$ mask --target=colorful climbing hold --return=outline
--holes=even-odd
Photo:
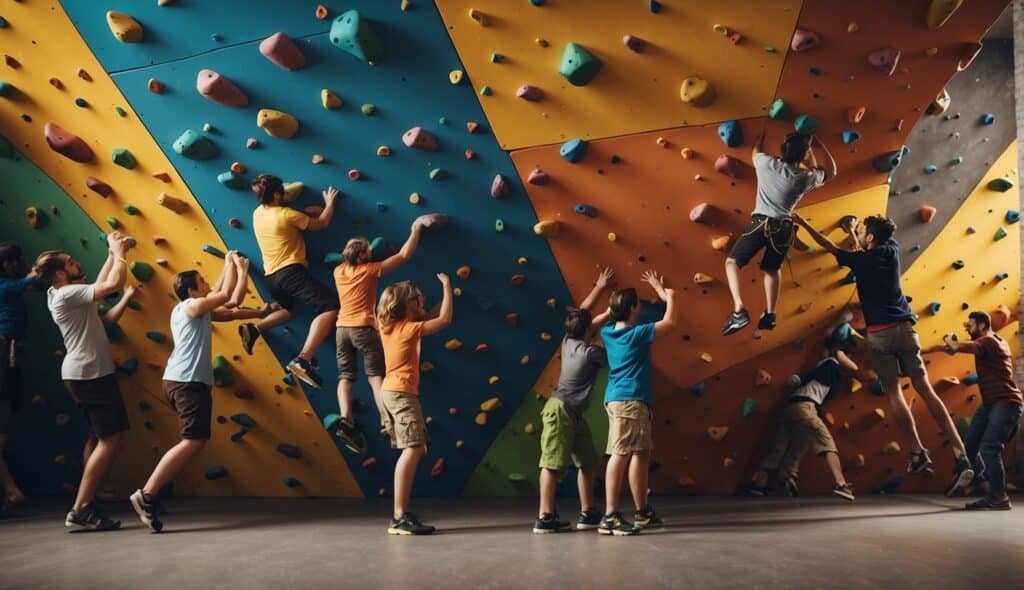
[[[305,66],[306,62],[305,56],[295,42],[287,35],[282,32],[277,32],[263,40],[259,46],[260,53],[276,65],[286,70],[298,70]]]
[[[1008,191],[1014,187],[1014,183],[1009,177],[1002,177],[991,180],[987,185],[988,189],[999,192],[1004,192]]]
[[[788,105],[785,100],[781,98],[776,98],[769,108],[768,114],[771,119],[776,120],[782,120],[790,118],[790,110]]]
[[[129,264],[129,270],[134,277],[141,282],[145,283],[152,279],[154,275],[154,269],[147,263],[139,261],[134,261]]]
[[[185,212],[188,208],[188,203],[162,192],[157,195],[156,201],[159,205],[171,210],[176,213],[181,214]]]
[[[861,136],[856,130],[848,129],[842,132],[842,140],[844,144],[851,144],[857,142]]]
[[[564,49],[559,67],[559,73],[568,81],[575,86],[584,86],[594,78],[600,71],[603,64],[600,60],[580,45],[569,42]]]
[[[534,231],[536,235],[547,237],[554,237],[558,235],[560,227],[560,223],[556,220],[543,220],[534,225]]]
[[[689,213],[689,221],[699,223],[710,225],[714,212],[714,206],[707,203],[700,203],[692,208]]]
[[[248,106],[248,97],[232,80],[210,69],[202,69],[197,76],[196,88],[201,95],[214,102],[225,106],[237,108]]]
[[[144,30],[140,23],[127,14],[116,11],[108,11],[106,14],[107,23],[113,36],[120,42],[125,43],[137,43],[142,41],[144,34]]]
[[[529,85],[521,85],[516,92],[516,96],[530,102],[535,102],[543,100],[544,96],[543,90],[535,86]]]
[[[632,51],[639,53],[643,51],[646,46],[646,42],[642,39],[633,35],[625,35],[622,39],[624,45]]]
[[[562,144],[559,151],[561,157],[566,161],[570,163],[577,163],[582,160],[587,150],[588,146],[587,142],[581,139],[572,139]]]
[[[736,147],[743,144],[743,135],[742,128],[736,120],[729,120],[720,124],[718,128],[718,136],[727,147]]]
[[[299,121],[293,116],[278,110],[268,109],[261,109],[257,114],[257,126],[263,129],[270,136],[287,139],[293,137],[299,130]]]
[[[683,80],[680,89],[680,98],[682,102],[692,107],[701,108],[709,106],[715,101],[716,95],[713,86],[706,80],[702,78],[691,76]]]
[[[872,51],[867,58],[868,63],[878,71],[887,76],[891,76],[894,72],[898,64],[901,54],[900,50],[893,47],[885,47]]]
[[[188,129],[172,143],[172,149],[177,153],[187,158],[195,160],[207,160],[217,157],[220,153],[218,147],[208,138],[201,135],[190,129]]]
[[[329,34],[330,42],[336,47],[348,53],[361,60],[373,65],[380,61],[383,54],[383,45],[370,24],[357,10],[353,9],[339,15],[333,22]]]
[[[794,33],[790,46],[791,50],[795,52],[800,52],[812,49],[820,45],[820,38],[815,32],[797,28]]]
[[[817,120],[808,114],[803,114],[794,119],[794,128],[797,133],[808,135],[815,133],[818,130],[819,124]]]
[[[937,211],[936,208],[928,205],[923,205],[918,209],[918,214],[920,221],[926,223],[931,221],[934,217]]]
[[[124,148],[114,148],[111,153],[112,155],[112,161],[116,164],[127,169],[134,169],[137,165],[137,161],[131,152]]]
[[[428,131],[418,126],[410,129],[405,132],[402,137],[403,143],[408,147],[432,152],[436,151],[438,147],[436,137]]]
[[[44,125],[44,136],[48,146],[54,151],[76,162],[83,163],[91,162],[95,157],[93,151],[85,141],[54,123],[49,122]]]
[[[926,15],[926,23],[929,29],[937,29],[943,26],[963,4],[963,0],[930,0]]]
[[[994,114],[990,113],[984,113],[979,119],[979,123],[982,125],[993,125],[995,118]]]
[[[721,154],[716,160],[714,164],[715,170],[720,173],[733,178],[739,178],[741,175],[744,167],[741,161],[727,154]]]

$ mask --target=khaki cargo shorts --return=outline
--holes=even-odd
[[[420,446],[427,444],[426,424],[423,416],[420,402],[417,395],[388,391],[383,391],[381,395],[384,412],[381,417],[384,426],[391,440],[392,448],[402,449]]]
[[[881,331],[868,333],[867,338],[871,366],[878,375],[880,383],[884,386],[898,380],[902,374],[911,378],[922,377],[927,374],[922,356],[919,338],[911,321],[905,321]]]
[[[605,406],[609,419],[609,432],[606,453],[610,455],[627,455],[635,453],[648,452],[653,449],[652,426],[652,412],[645,402],[637,400],[608,402]]]

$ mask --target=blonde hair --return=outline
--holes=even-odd
[[[367,239],[360,236],[350,239],[347,243],[342,253],[342,257],[345,262],[352,266],[356,266],[360,263],[359,259],[362,254],[370,251],[370,243]]]
[[[379,299],[376,310],[377,320],[379,328],[384,329],[400,321],[407,319],[412,302],[416,297],[423,297],[418,288],[410,281],[403,281],[386,287]]]

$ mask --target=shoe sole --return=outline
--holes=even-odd
[[[353,440],[336,431],[332,434],[336,437],[342,441],[346,449],[356,454],[361,455],[365,454],[367,450],[366,446],[361,447],[355,444]]]
[[[592,524],[576,523],[575,528],[578,530],[591,530],[599,528],[600,524]]]
[[[734,324],[727,328],[722,330],[721,333],[724,336],[728,336],[736,333],[744,328],[749,325],[750,321],[748,321],[740,325]]]
[[[965,489],[974,479],[974,473],[973,469],[968,468],[961,473],[953,486],[944,494],[948,497],[953,497],[956,493]]]
[[[303,382],[312,387],[317,389],[321,388],[321,385],[311,378],[308,373],[301,368],[298,364],[293,363],[289,363],[287,370],[293,375]]]
[[[429,532],[425,532],[417,533],[410,531],[406,531],[401,529],[397,529],[389,527],[386,532],[390,535],[403,536],[423,536],[433,534],[433,531]]]
[[[1008,506],[1006,507],[966,507],[965,505],[965,510],[970,511],[1008,511],[1012,509]]]
[[[65,519],[65,528],[71,528],[76,530],[95,531],[111,531],[120,529],[121,524],[118,520],[114,525],[107,527],[95,526],[86,524],[76,523]]]
[[[247,342],[246,335],[248,331],[244,325],[240,325],[238,329],[238,333],[242,342],[243,348],[248,355],[251,356],[253,355],[253,348],[256,341],[255,337],[251,342]]]
[[[130,498],[131,503],[140,520],[154,532],[160,532],[163,526],[162,521],[156,518],[151,518],[146,516],[146,512],[141,503],[141,499],[136,494],[132,494]]]
[[[841,492],[833,491],[833,495],[834,495],[848,501],[854,501],[856,497],[852,494]]]
[[[531,530],[535,534],[552,534],[560,531],[557,529],[541,529],[536,527]]]

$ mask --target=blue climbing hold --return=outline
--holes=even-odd
[[[300,449],[294,445],[283,443],[277,444],[276,451],[290,458],[296,459],[300,459],[302,457],[302,453]]]
[[[657,0],[649,0],[649,11],[656,14],[661,12],[662,7],[661,3]]]
[[[237,424],[246,428],[254,428],[258,426],[257,422],[250,416],[246,413],[242,412],[243,413],[237,413],[231,416],[230,419]]]
[[[217,181],[229,189],[236,190],[244,188],[245,184],[241,176],[230,170],[217,175]]]
[[[995,280],[997,281],[1001,281],[1006,279],[1009,277],[1008,273],[1002,272],[995,274]]]
[[[1020,212],[1017,210],[1008,210],[1006,214],[1005,218],[1008,223],[1017,223],[1020,219]]]
[[[850,285],[856,283],[856,277],[854,272],[850,271],[844,278],[840,280],[839,285]]]
[[[707,386],[706,381],[703,380],[689,387],[689,392],[697,397],[702,397],[707,390]]]
[[[8,25],[8,21],[6,21],[6,19],[2,17],[0,17],[0,28],[6,28]]]
[[[330,252],[325,255],[323,260],[325,264],[337,265],[341,263],[343,259],[342,253],[338,252]]]
[[[729,147],[737,147],[743,143],[743,136],[742,129],[738,122],[734,120],[722,122],[718,128],[718,134],[721,140]]]
[[[325,429],[330,430],[334,430],[337,423],[341,418],[339,414],[336,413],[326,414],[322,420],[322,423]]]
[[[875,170],[879,172],[891,172],[900,165],[903,156],[909,152],[909,148],[904,145],[900,150],[882,155],[876,158],[873,163]]]
[[[941,302],[931,302],[928,308],[931,315],[936,315],[939,311],[941,307]]]
[[[172,145],[172,149],[177,153],[187,158],[197,160],[208,160],[219,156],[219,148],[210,139],[200,135],[191,129],[187,129],[176,139]]]
[[[569,163],[577,163],[583,159],[589,145],[583,140],[579,139],[572,139],[562,144],[559,151],[562,158]]]
[[[877,396],[881,396],[885,394],[882,382],[876,379],[869,386],[869,391],[873,394]]]
[[[146,331],[146,337],[154,342],[161,343],[165,342],[166,338],[165,334],[161,332],[157,331]]]
[[[857,142],[862,136],[855,130],[848,129],[842,132],[842,140],[844,144],[851,144]]]
[[[74,100],[76,106],[80,107],[84,107],[83,108],[88,106],[88,103],[84,98],[78,97]]]
[[[224,467],[219,465],[215,465],[206,470],[204,474],[205,479],[210,480],[215,480],[227,477],[229,471]]]
[[[140,410],[144,412],[148,412],[152,410],[152,407],[150,403],[145,400],[140,400],[138,404]]]
[[[894,494],[901,486],[905,480],[905,476],[902,474],[897,474],[887,480],[879,490],[878,494]]]
[[[984,113],[980,118],[979,122],[983,125],[990,125],[994,123],[995,118],[994,114],[990,113]]]
[[[118,370],[125,374],[133,374],[137,371],[139,363],[137,359],[132,358],[124,361],[117,365]]]
[[[290,488],[296,488],[301,486],[301,482],[297,479],[293,477],[286,477],[283,481],[284,485]]]
[[[806,114],[804,114],[797,117],[794,121],[794,128],[797,133],[808,135],[816,132],[819,127],[818,121],[811,116]]]
[[[531,5],[536,6],[540,6],[544,4],[545,0],[529,0]]]
[[[597,217],[597,211],[593,206],[586,204],[581,203],[574,206],[575,213],[586,216],[591,217]]]
[[[963,378],[962,383],[969,386],[978,384],[980,380],[978,373],[973,373]]]
[[[924,167],[923,171],[925,175],[930,175],[936,172],[937,171],[937,167],[933,164],[929,164]]]
[[[385,202],[381,201],[377,201],[375,205],[378,212],[383,212],[387,211],[388,207],[388,206]]]
[[[109,341],[117,343],[123,340],[124,333],[116,323],[105,325],[105,332]]]
[[[207,253],[222,259],[225,258],[225,253],[216,247],[209,244],[205,244],[202,246],[202,250]]]
[[[383,45],[370,25],[360,14],[358,10],[353,9],[341,14],[333,21],[329,35],[330,42],[335,46],[363,61],[373,64],[379,61],[383,52]]]

